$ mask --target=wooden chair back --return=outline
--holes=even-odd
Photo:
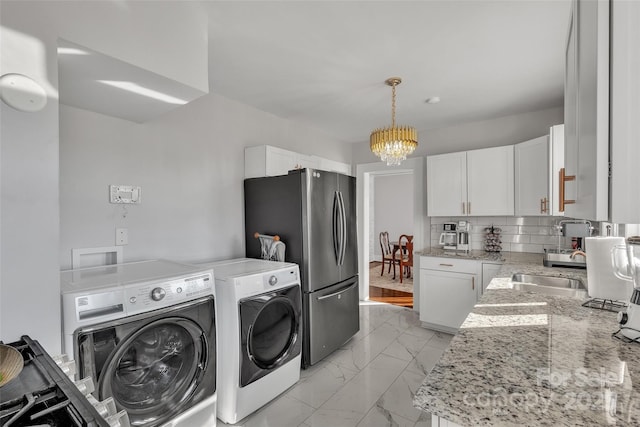
[[[379,238],[381,250],[383,257],[389,257],[391,254],[391,249],[389,240],[389,236],[388,232],[384,231],[379,233]]]
[[[413,235],[408,235],[404,234],[399,237],[398,243],[401,249],[402,256],[401,257],[401,265],[409,266],[413,266]]]

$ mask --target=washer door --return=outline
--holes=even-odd
[[[101,399],[113,397],[117,405],[127,411],[132,425],[157,425],[173,417],[184,409],[184,403],[190,399],[200,380],[207,362],[207,337],[195,322],[181,317],[168,317],[148,323],[135,331],[119,343],[105,364],[99,379],[99,392]]]
[[[278,291],[261,295],[240,301],[240,311],[242,335],[241,352],[242,356],[240,378],[240,386],[243,387],[253,382],[299,355],[301,348],[301,298],[299,285]]]

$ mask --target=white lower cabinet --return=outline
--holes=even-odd
[[[455,333],[473,308],[482,290],[481,276],[482,272],[482,262],[473,260],[460,260],[448,258],[428,257],[422,257],[420,263],[420,319],[423,325],[427,328],[451,333]]]
[[[435,415],[432,415],[431,422],[431,426],[434,427],[463,427],[458,424],[449,421],[443,418],[439,417]]]
[[[492,263],[482,262],[482,294],[484,292],[491,281],[498,273],[502,266],[502,264],[496,263]]]

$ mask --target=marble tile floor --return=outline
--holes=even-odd
[[[431,427],[431,416],[413,407],[412,403],[414,394],[449,344],[453,336],[421,328],[418,313],[408,308],[367,301],[360,304],[360,331],[348,342],[324,360],[301,372],[300,381],[277,398],[256,412],[235,425],[245,427],[378,427],[386,426],[409,427]],[[218,425],[226,425],[218,420]]]

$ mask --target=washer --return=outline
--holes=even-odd
[[[235,424],[275,398],[298,381],[300,377],[302,341],[302,307],[299,268],[296,264],[243,258],[206,264],[214,270],[218,310],[219,335],[218,418],[227,424]]]
[[[65,271],[61,272],[64,345],[65,352],[73,354],[76,361],[78,378],[93,377],[95,384],[94,396],[100,400],[112,398],[119,410],[126,410],[133,426],[170,426],[175,427],[216,426],[216,377],[217,363],[215,295],[213,273],[210,268],[197,267],[164,260],[145,261]]]

